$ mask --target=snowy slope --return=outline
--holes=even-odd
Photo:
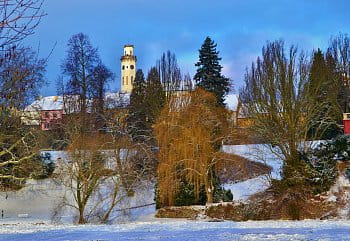
[[[267,145],[255,144],[250,145],[226,145],[222,147],[223,152],[239,155],[253,161],[259,162],[263,163],[272,167],[271,175],[264,175],[238,183],[230,183],[224,184],[224,189],[230,189],[233,195],[233,199],[237,201],[243,201],[247,200],[250,196],[256,193],[266,190],[270,186],[269,179],[272,178],[280,178],[280,173],[282,165],[282,161],[269,150]]]

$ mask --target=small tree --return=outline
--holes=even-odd
[[[158,175],[158,182],[159,200],[162,206],[170,206],[175,204],[176,196],[180,189],[180,185],[191,185],[194,189],[194,196],[197,203],[199,200],[200,194],[203,189],[206,194],[206,200],[209,204],[213,202],[215,167],[217,160],[218,144],[222,140],[226,121],[225,109],[217,106],[215,96],[201,89],[197,89],[193,93],[172,98],[162,111],[155,126],[155,132],[159,147],[158,160],[159,158]]]
[[[224,96],[229,92],[230,86],[230,80],[221,74],[222,66],[218,63],[221,59],[219,57],[219,53],[216,49],[216,45],[213,40],[209,37],[207,37],[204,42],[199,52],[199,61],[194,66],[198,67],[194,79],[196,82],[197,86],[202,88],[212,93],[216,96],[218,104],[224,106]]]
[[[77,213],[77,223],[81,224],[90,222],[107,223],[115,218],[114,212],[117,205],[125,199],[133,195],[135,191],[150,175],[153,162],[151,148],[143,143],[135,143],[130,135],[125,121],[126,115],[125,110],[110,109],[104,112],[103,119],[106,123],[108,127],[108,132],[102,134],[100,133],[82,132],[80,125],[84,125],[86,118],[84,115],[71,115],[67,116],[67,123],[64,127],[67,139],[66,138],[68,156],[66,160],[61,160],[57,168],[57,180],[65,186],[67,190],[55,213],[55,217],[59,219],[60,211],[64,208],[73,208]],[[78,120],[82,118],[85,120]]]

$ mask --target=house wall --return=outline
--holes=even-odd
[[[62,123],[63,114],[63,110],[42,110],[41,113],[41,129],[44,130],[50,130],[56,127],[54,126]]]

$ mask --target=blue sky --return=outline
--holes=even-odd
[[[326,49],[330,36],[340,33],[350,33],[350,20],[349,15],[350,1],[346,0],[200,0],[45,0],[44,9],[48,15],[43,19],[35,34],[26,40],[26,44],[39,49],[41,57],[46,57],[57,42],[49,61],[47,68],[47,80],[49,84],[41,89],[41,94],[45,96],[56,94],[56,80],[60,72],[60,65],[66,54],[66,47],[68,39],[74,34],[82,32],[89,36],[93,45],[98,47],[102,61],[116,74],[116,80],[108,85],[112,91],[120,88],[120,57],[123,51],[123,45],[129,43],[135,45],[135,53],[138,58],[137,68],[142,68],[145,74],[164,51],[169,50],[175,53],[183,72],[189,72],[192,77],[196,70],[194,64],[198,59],[198,51],[206,36],[210,36],[218,45],[218,49],[222,58],[223,72],[226,76],[232,79],[236,91],[242,86],[244,71],[260,53],[263,45],[269,40],[284,39],[287,44],[295,44],[301,49],[309,51],[316,48]]]

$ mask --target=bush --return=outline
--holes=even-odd
[[[44,154],[40,154],[42,155],[38,156],[37,160],[39,163],[41,167],[38,172],[33,174],[33,178],[36,179],[44,179],[50,177],[53,173],[55,169],[55,164],[51,159],[51,155],[50,153],[46,153]]]
[[[179,189],[175,197],[174,202],[175,206],[180,206],[201,205],[205,205],[207,201],[206,191],[203,184],[200,191],[198,200],[196,200],[194,189],[194,186],[187,181],[183,181],[180,185]],[[221,202],[229,202],[233,200],[233,196],[231,190],[227,190],[222,187],[220,183],[218,178],[214,178],[214,190],[213,199],[214,203]],[[155,190],[155,197],[156,209],[162,208],[164,205],[159,202],[159,192],[156,183]]]
[[[316,148],[305,158],[307,163],[311,167],[312,173],[309,182],[313,187],[313,190],[315,194],[323,192],[328,190],[334,183],[338,174],[337,172],[336,165],[338,161],[349,161],[350,157],[350,135],[341,135],[333,139],[321,144]]]
[[[350,168],[346,168],[345,171],[345,177],[348,179],[350,179]]]
[[[199,198],[197,201],[195,197],[194,189],[193,185],[187,182],[182,182],[184,183],[181,183],[179,190],[176,195],[175,200],[175,206],[181,206],[200,205],[205,205],[206,201],[206,194],[204,188],[204,186],[202,186],[199,194]]]

